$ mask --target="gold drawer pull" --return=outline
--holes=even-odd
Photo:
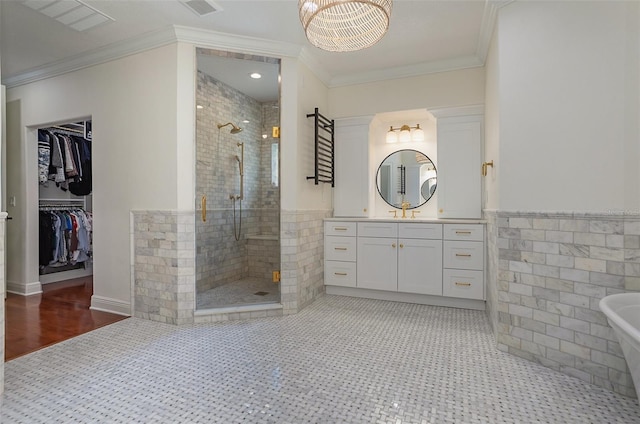
[[[338,250],[345,251],[348,249],[345,247],[336,247],[333,249]]]
[[[458,286],[471,286],[471,283],[465,282],[455,282],[455,285]]]
[[[471,254],[462,254],[456,253],[456,257],[471,257]]]
[[[346,276],[347,274],[348,273],[339,272],[335,272],[334,275],[341,276]]]
[[[471,231],[464,231],[456,230],[455,233],[458,234],[471,234]]]
[[[392,243],[392,247],[395,248],[396,246],[396,244],[394,243]]]
[[[399,247],[402,248],[405,246],[402,244],[400,244]]]
[[[345,231],[348,229],[345,227],[334,227],[334,230],[339,231]]]

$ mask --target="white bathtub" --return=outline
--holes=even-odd
[[[640,399],[640,293],[623,293],[607,296],[599,301],[599,306],[602,311],[607,317],[609,323],[614,330],[616,334],[623,352],[632,376],[636,391]]]

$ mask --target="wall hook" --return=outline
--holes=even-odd
[[[483,162],[482,164],[482,168],[481,172],[482,176],[486,176],[487,174],[487,169],[489,166],[493,168],[494,164],[492,159],[490,162]]]

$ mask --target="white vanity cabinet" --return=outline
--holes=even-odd
[[[372,117],[358,117],[356,118],[335,119],[335,187],[333,191],[334,201],[334,217],[368,217],[369,199],[369,127]]]
[[[327,293],[418,303],[479,309],[484,309],[484,224],[477,224],[432,222],[404,220],[364,219],[342,220],[330,219],[325,221],[325,283]]]
[[[325,221],[324,256],[325,254],[325,284],[346,287],[356,287],[356,222],[333,222]]]
[[[398,292],[415,293],[442,296],[442,224],[409,223],[405,224],[400,223],[399,227],[398,254]]]
[[[444,256],[443,287],[443,295],[451,297],[484,300],[484,226],[480,224],[445,224],[443,252]]]
[[[360,288],[422,294],[442,295],[442,224],[404,223],[380,222],[365,221],[357,223],[357,282],[356,287]]]

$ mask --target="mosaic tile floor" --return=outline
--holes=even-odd
[[[640,423],[639,402],[496,350],[484,312],[333,296],[322,297],[297,315],[264,319],[178,327],[130,318],[6,363],[5,393],[0,419],[4,423],[394,423]]]
[[[196,298],[198,310],[228,306],[248,305],[266,303],[276,303],[280,301],[279,286],[270,281],[262,280],[255,278],[246,278],[197,294]],[[268,293],[259,296],[255,293]]]

